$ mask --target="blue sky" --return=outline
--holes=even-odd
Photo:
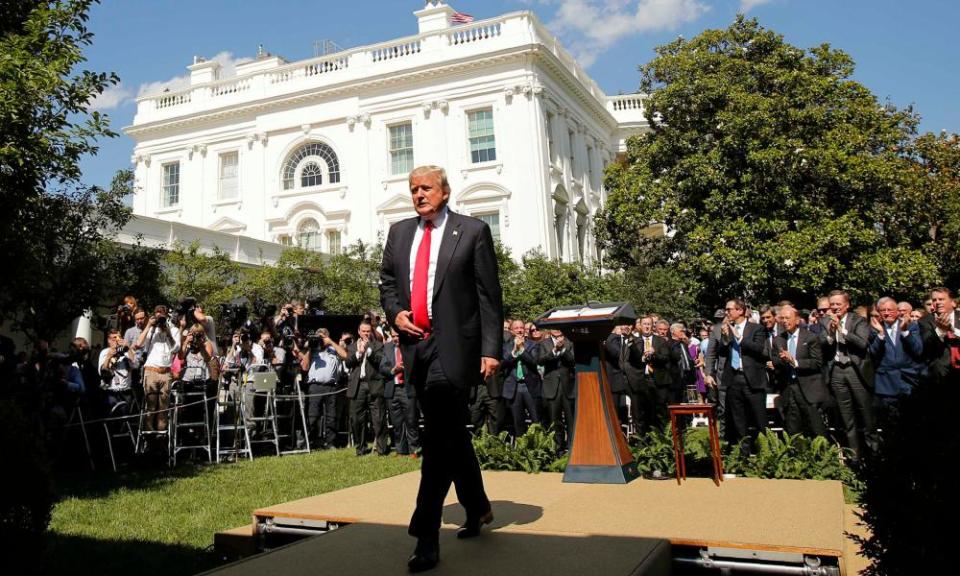
[[[912,104],[922,117],[921,130],[960,132],[960,113],[956,96],[960,91],[960,64],[953,40],[960,17],[960,3],[955,0],[678,0],[448,0],[455,9],[481,19],[519,10],[533,10],[586,66],[589,73],[608,94],[635,92],[639,81],[637,66],[652,59],[654,47],[681,35],[689,39],[705,29],[727,27],[740,10],[758,18],[762,25],[783,34],[788,42],[806,48],[826,42],[851,54],[858,65],[854,76],[881,98],[901,107]],[[89,70],[118,72],[123,84],[107,92],[94,106],[109,115],[116,130],[132,123],[136,94],[185,75],[194,55],[230,61],[255,56],[259,44],[291,61],[312,57],[314,41],[328,39],[345,48],[375,43],[417,33],[413,11],[423,7],[423,0],[312,0],[105,0],[93,9],[89,24],[96,37],[87,52]],[[116,170],[129,167],[133,142],[124,136],[102,141],[99,155],[83,161],[85,183],[107,186]]]

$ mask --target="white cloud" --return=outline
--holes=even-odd
[[[174,77],[167,80],[141,84],[138,91],[138,96],[160,93],[166,91],[177,91],[189,87],[190,83],[190,75],[188,73],[181,76]],[[232,52],[224,51],[219,53],[209,60],[218,62],[221,66],[220,71],[220,78],[227,78],[235,75],[235,69],[236,65],[251,61],[253,58],[234,58]]]
[[[740,12],[746,13],[758,6],[770,3],[773,0],[740,0]]]
[[[583,66],[590,66],[600,54],[625,37],[646,32],[674,29],[683,24],[694,21],[711,8],[700,0],[540,0],[541,3],[557,5],[555,18],[547,25],[557,33],[570,39],[568,43],[574,55]]]
[[[91,111],[96,110],[104,110],[115,109],[126,103],[132,98],[133,94],[131,90],[123,86],[122,82],[115,85],[108,86],[104,91],[92,99],[87,105],[87,109]]]

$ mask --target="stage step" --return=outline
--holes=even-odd
[[[254,527],[251,523],[246,525],[216,533],[214,537],[214,549],[216,553],[230,559],[237,559],[249,557],[257,553],[258,551],[254,534]]]

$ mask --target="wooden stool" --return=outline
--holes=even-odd
[[[713,467],[713,480],[718,487],[723,478],[723,470],[718,429],[715,414],[716,416],[715,406],[711,404],[674,404],[668,406],[670,416],[676,469],[677,484],[686,479],[686,472],[683,439],[683,434],[678,431],[677,417],[684,415],[696,416],[701,415],[706,417],[708,422],[711,456]]]

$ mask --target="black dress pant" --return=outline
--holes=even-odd
[[[420,448],[419,419],[419,406],[416,396],[409,397],[407,385],[396,386],[393,398],[387,400],[393,434],[394,450],[401,455],[406,455],[417,452]]]
[[[787,385],[780,394],[779,399],[784,421],[784,430],[789,434],[803,434],[809,437],[823,436],[827,438],[828,432],[822,414],[817,405],[808,402],[802,392],[799,383],[794,382]]]
[[[322,449],[334,447],[337,436],[336,405],[336,383],[322,384],[313,382],[309,384],[307,392],[308,396],[307,412],[308,428],[311,438],[316,440],[316,444]]]
[[[634,392],[630,394],[631,406],[631,413],[634,423],[635,432],[641,435],[650,430],[662,430],[668,419],[668,411],[667,407],[668,397],[668,387],[657,387],[652,377],[644,375],[634,388]]]
[[[485,425],[489,434],[497,434],[505,428],[504,422],[506,410],[502,398],[492,398],[486,385],[480,385],[477,390],[477,397],[474,403],[470,405],[471,417],[474,433],[478,434]]]
[[[437,356],[436,347],[432,337],[417,344],[415,371],[412,378],[424,416],[421,477],[416,507],[407,532],[418,539],[436,540],[439,536],[444,501],[452,483],[469,519],[478,518],[490,510],[490,503],[485,493],[480,469],[472,444],[472,437],[467,428],[469,420],[469,389],[461,383],[450,382],[444,374]]]
[[[516,394],[510,402],[510,406],[513,419],[515,436],[521,436],[527,431],[526,414],[529,413],[531,424],[541,422],[539,400],[531,394],[525,383],[521,382],[517,382]]]
[[[381,455],[389,454],[389,445],[387,435],[387,412],[385,400],[381,394],[371,394],[369,382],[361,381],[358,385],[356,397],[350,401],[351,420],[354,442],[358,452],[366,448],[366,423],[371,422],[377,453]]]
[[[855,459],[859,460],[863,454],[863,443],[865,442],[868,449],[874,451],[878,449],[879,443],[878,433],[876,424],[873,392],[866,387],[859,375],[852,365],[842,366],[836,363],[830,373],[829,383],[836,400],[846,440],[847,447],[853,451]]]
[[[763,388],[754,390],[750,388],[745,377],[742,372],[735,372],[726,392],[726,407],[730,414],[729,423],[732,427],[732,440],[741,443],[741,448],[749,453],[752,447],[752,440],[767,428],[766,405],[766,392]]]
[[[575,421],[574,414],[574,400],[569,399],[563,393],[558,392],[555,398],[551,399],[544,398],[545,408],[545,417],[542,421],[546,427],[553,426],[558,450],[568,450],[572,449],[573,434],[573,429]]]

